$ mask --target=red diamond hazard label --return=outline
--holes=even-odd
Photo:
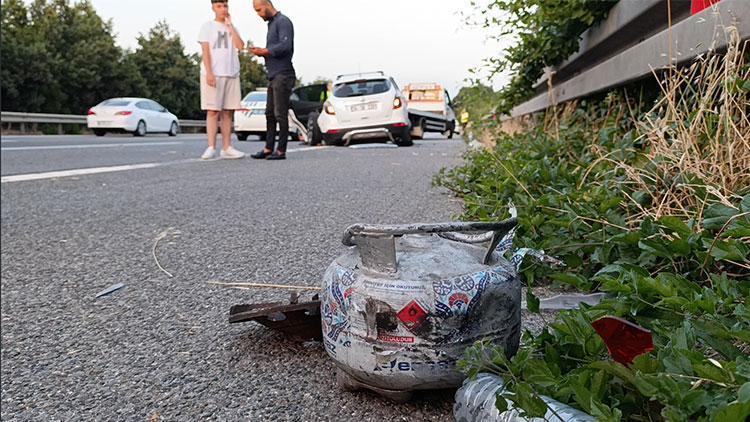
[[[411,300],[403,309],[398,312],[397,316],[409,330],[414,330],[424,323],[427,318],[428,314],[426,310],[415,300]]]

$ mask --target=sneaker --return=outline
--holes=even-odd
[[[216,152],[215,148],[209,147],[204,151],[204,152],[201,157],[201,159],[206,160],[212,159],[214,156]]]
[[[230,147],[225,150],[222,150],[220,153],[221,158],[226,159],[240,159],[245,157],[244,153],[230,146]]]

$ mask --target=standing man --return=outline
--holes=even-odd
[[[216,152],[216,143],[219,115],[221,116],[222,149],[219,156],[228,159],[236,159],[243,158],[245,154],[231,146],[232,120],[234,110],[241,108],[240,67],[238,50],[244,48],[244,43],[232,24],[228,8],[228,0],[211,0],[213,10],[215,14],[215,19],[204,24],[201,28],[198,40],[202,47],[201,86],[201,108],[207,112],[206,120],[208,141],[208,147],[200,158],[205,159],[212,159]]]
[[[251,53],[265,58],[269,81],[267,97],[266,114],[267,125],[266,144],[265,149],[250,156],[256,159],[281,160],[286,158],[285,154],[289,135],[289,128],[288,117],[291,93],[296,81],[296,74],[292,62],[294,51],[294,30],[293,25],[289,18],[277,11],[270,0],[254,0],[253,5],[256,12],[263,20],[268,22],[268,28],[266,48],[250,48]],[[277,123],[279,127],[279,142],[274,153]]]

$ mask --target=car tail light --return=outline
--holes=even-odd
[[[127,116],[132,115],[132,111],[121,111],[114,114],[117,116]]]
[[[341,131],[337,129],[332,129],[325,132],[328,134],[337,134]]]
[[[88,111],[88,115],[96,115],[96,114],[93,109],[89,109]]]
[[[397,97],[396,97],[393,102],[393,109],[398,109],[402,107],[403,105],[401,98]]]
[[[407,125],[406,123],[400,122],[398,123],[396,123],[392,126],[397,127],[406,127]]]
[[[336,115],[334,107],[330,104],[326,104],[324,108],[326,113],[330,115]]]

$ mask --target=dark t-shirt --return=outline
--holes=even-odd
[[[268,23],[268,29],[266,47],[271,54],[265,58],[269,81],[273,79],[280,74],[295,74],[292,59],[294,52],[294,29],[291,20],[279,11]]]

